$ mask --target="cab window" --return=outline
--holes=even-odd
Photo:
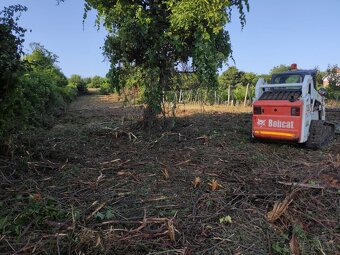
[[[280,84],[297,83],[302,83],[303,81],[303,77],[301,75],[294,74],[290,75],[280,75],[274,78],[274,84]]]

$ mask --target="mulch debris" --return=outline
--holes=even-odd
[[[203,113],[178,112],[175,127],[159,130],[145,130],[136,124],[140,117],[141,108],[125,107],[105,107],[105,115],[97,104],[91,108],[91,96],[83,102],[87,107],[73,109],[49,130],[36,130],[20,135],[5,155],[0,157],[1,186],[0,201],[0,254],[103,254],[286,254],[340,254],[340,137],[325,149],[313,151],[297,145],[270,143],[254,143],[250,141],[251,114],[243,112],[216,111]],[[332,116],[340,117],[332,112]]]

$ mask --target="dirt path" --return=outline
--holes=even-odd
[[[189,107],[180,107],[175,128],[163,130],[141,130],[134,124],[141,116],[141,108],[124,107],[112,96],[91,95],[82,97],[72,104],[67,114],[50,129],[32,132],[20,138],[21,145],[16,149],[12,159],[1,158],[3,180],[1,184],[1,212],[0,225],[2,232],[0,239],[0,250],[4,253],[17,253],[103,254],[289,254],[289,242],[303,254],[336,254],[340,251],[339,242],[340,138],[323,151],[311,151],[299,146],[280,144],[250,143],[250,113],[226,111],[222,108],[209,108],[203,115]],[[273,213],[278,218],[270,222],[267,215],[276,202],[284,202],[287,196],[290,202]],[[217,190],[211,191],[214,180],[219,184]],[[298,187],[292,187],[291,183],[299,183]]]

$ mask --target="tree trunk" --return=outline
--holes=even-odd
[[[151,128],[155,127],[155,126],[157,122],[157,114],[154,110],[153,108],[148,105],[144,108],[143,117],[143,124],[144,128]]]
[[[163,112],[163,116],[165,116],[165,112],[162,111],[162,105],[163,97],[162,93],[164,89],[166,84],[166,80],[165,69],[161,69],[158,77],[155,75],[150,75],[149,79],[149,83],[146,87],[145,93],[146,105],[148,105],[144,108],[143,119],[143,124],[144,128],[154,128],[159,123],[157,118],[159,113]]]

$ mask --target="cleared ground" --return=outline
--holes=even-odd
[[[298,249],[301,254],[340,254],[340,228],[340,137],[324,150],[315,151],[308,150],[302,146],[271,143],[250,143],[251,117],[248,107],[244,109],[194,105],[178,105],[176,122],[163,129],[144,130],[137,124],[143,110],[139,107],[124,107],[115,96],[90,95],[82,97],[72,104],[66,115],[57,121],[52,128],[32,131],[17,138],[8,155],[0,158],[1,175],[0,254],[16,253],[57,254],[279,254],[290,254],[291,250]],[[332,120],[340,121],[340,112],[334,111],[328,115]]]

